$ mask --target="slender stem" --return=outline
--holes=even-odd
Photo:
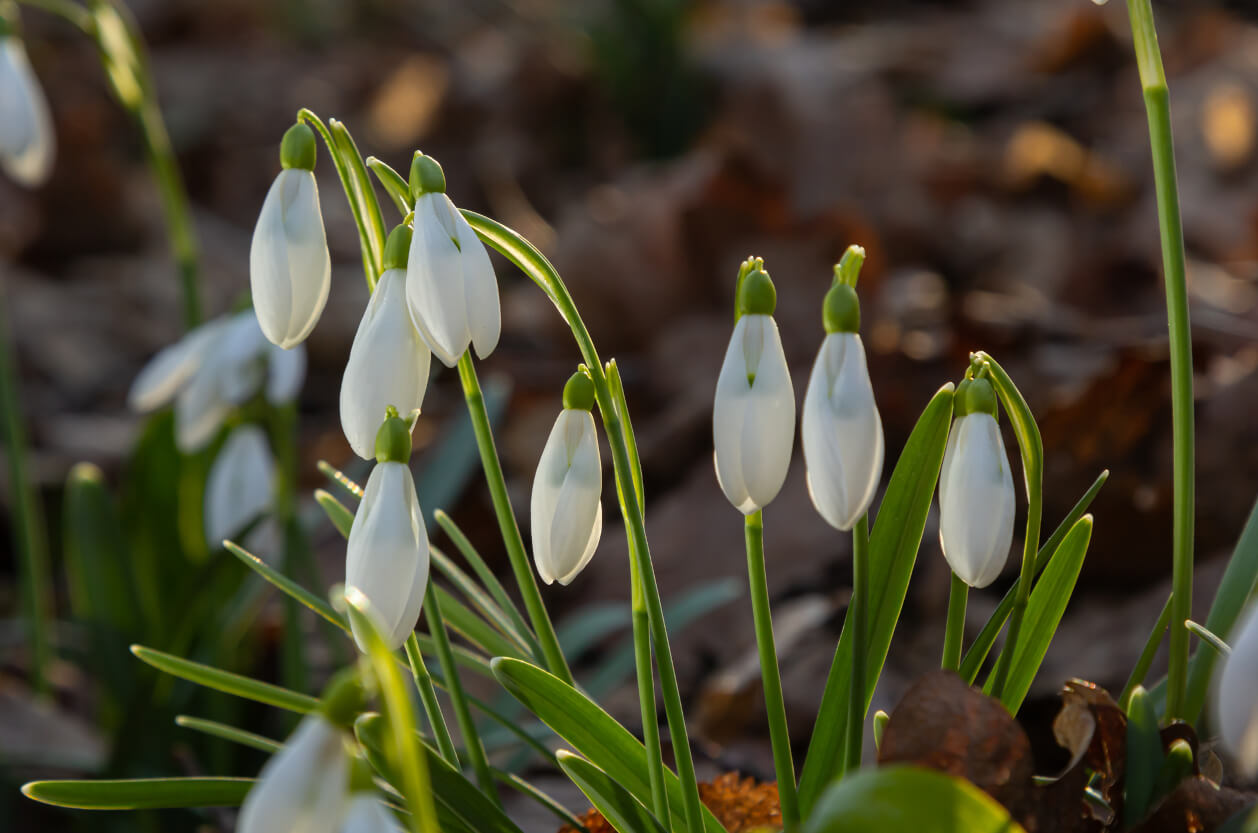
[[[1194,428],[1191,337],[1186,280],[1186,261],[1177,187],[1168,89],[1157,40],[1150,0],[1128,0],[1128,9],[1148,120],[1161,240],[1170,347],[1173,436],[1173,564],[1171,621],[1181,623],[1190,619],[1193,570],[1193,541],[1195,516],[1194,477]],[[1189,654],[1189,633],[1184,627],[1171,627],[1170,638],[1166,720],[1180,718],[1185,705]]]
[[[943,653],[941,667],[945,670],[958,671],[960,666],[969,586],[954,573],[952,572]]]
[[[460,768],[459,758],[439,704],[432,679],[425,665],[417,639],[416,634],[412,632],[405,644],[405,649],[414,680],[426,715],[443,759],[453,767]]]
[[[745,537],[749,586],[763,685],[763,690],[777,780],[783,826],[787,831],[796,828],[800,820],[796,782],[778,660],[774,637],[763,547],[763,512],[759,510],[745,517]]]
[[[849,716],[847,734],[847,751],[845,771],[855,770],[860,766],[863,749],[863,732],[866,710],[865,700],[868,638],[868,611],[867,606],[869,595],[868,561],[869,539],[868,513],[859,519],[853,530],[853,591],[851,600],[853,628],[853,660],[849,704]]]
[[[9,472],[9,500],[14,527],[15,545],[20,561],[20,582],[22,602],[30,654],[30,677],[33,688],[43,696],[51,691],[46,674],[51,657],[48,632],[52,616],[47,545],[38,495],[28,477],[26,465],[27,444],[19,403],[17,371],[7,324],[8,309],[4,291],[0,286],[0,418]]]
[[[1132,693],[1136,687],[1142,684],[1162,642],[1163,636],[1169,625],[1173,599],[1169,596],[1125,685],[1118,699],[1119,706],[1125,713],[1131,698]]]
[[[490,768],[463,689],[440,608],[438,596],[434,591],[434,584],[430,581],[427,588],[424,607],[428,626],[436,648],[444,682],[454,708],[456,719],[463,738],[463,746],[471,762],[477,782],[482,792],[495,804],[500,803]]]
[[[468,351],[458,361],[458,370],[494,508],[514,575],[521,592],[532,627],[538,638],[548,670],[570,685],[574,685],[574,681],[541,597],[510,502],[502,469],[498,456],[486,407],[471,355]]]

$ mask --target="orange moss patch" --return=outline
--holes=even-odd
[[[737,772],[730,772],[717,777],[714,781],[699,784],[700,800],[731,833],[746,833],[767,828],[781,829],[781,821],[778,791],[775,783],[759,783],[751,778],[741,778]],[[589,833],[615,833],[614,829],[597,810],[592,809],[579,817]],[[577,833],[572,826],[564,826],[558,833]]]

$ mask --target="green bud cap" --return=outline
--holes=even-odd
[[[977,413],[985,413],[997,417],[997,398],[994,388],[989,380],[985,378],[979,378],[965,381],[958,386],[954,399],[954,411],[957,417]]]
[[[366,701],[365,690],[355,668],[346,668],[334,675],[325,688],[320,700],[319,712],[332,724],[340,728],[347,729],[351,728],[357,715],[364,710]]]
[[[831,287],[825,297],[823,307],[823,324],[827,334],[860,332],[860,306],[856,292],[849,284],[839,283]]]
[[[420,152],[416,152],[412,164],[409,177],[409,186],[414,200],[426,193],[444,193],[446,189],[446,181],[442,167],[435,159]]]
[[[737,305],[740,313],[744,315],[751,314],[772,315],[776,306],[776,291],[768,273],[761,269],[755,269],[747,273],[742,281],[738,292]]]
[[[386,417],[377,433],[375,445],[377,463],[393,462],[408,463],[411,455],[411,425],[404,419],[400,417],[396,408],[390,405],[386,411]]]
[[[383,269],[406,269],[413,233],[411,228],[404,224],[400,224],[393,229],[388,236],[383,255]]]
[[[288,129],[283,136],[280,153],[281,163],[284,169],[293,169],[314,170],[316,157],[316,140],[313,132],[310,127],[303,123],[299,122]]]
[[[834,281],[854,288],[857,283],[861,269],[865,260],[866,254],[863,247],[853,244],[848,247],[838,264],[834,268]]]
[[[564,386],[563,395],[563,404],[565,409],[590,411],[593,407],[595,400],[595,387],[588,374],[578,371],[571,376]]]

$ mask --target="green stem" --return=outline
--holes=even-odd
[[[405,650],[419,696],[442,758],[453,767],[460,768],[459,758],[439,704],[433,682],[424,662],[416,634],[412,632],[405,644]]]
[[[1170,347],[1173,436],[1173,564],[1171,621],[1181,623],[1190,619],[1193,570],[1194,499],[1194,429],[1191,336],[1186,280],[1186,259],[1177,188],[1168,89],[1157,40],[1150,0],[1128,0],[1128,9],[1148,119],[1161,240]],[[1189,654],[1189,633],[1184,627],[1171,627],[1170,637],[1166,720],[1174,720],[1182,715],[1185,703]]]
[[[853,631],[853,663],[851,677],[847,739],[847,752],[844,772],[860,768],[863,749],[863,731],[866,712],[865,698],[868,638],[868,612],[866,607],[869,596],[868,560],[869,540],[868,513],[859,519],[853,530],[853,590],[850,602]]]
[[[84,32],[90,34],[92,30],[92,17],[86,9],[71,0],[17,0],[23,4],[61,17]]]
[[[627,494],[632,488],[634,470],[628,448],[628,440],[617,412],[607,377],[591,338],[564,283],[553,266],[535,247],[515,232],[484,216],[465,210],[463,214],[482,239],[513,262],[543,289],[570,327],[595,386],[596,398],[613,457],[614,473],[619,488]],[[647,606],[662,691],[679,779],[682,786],[687,830],[703,831],[703,807],[699,797],[697,780],[686,728],[682,703],[656,578],[653,569],[642,510],[636,501],[624,501],[626,533],[631,542],[630,555],[637,564]]]
[[[297,465],[296,432],[296,407],[292,402],[271,409],[271,441],[277,457],[277,483],[274,513],[282,536],[283,558],[282,563],[287,576],[296,577],[299,563],[309,559],[296,515]],[[291,596],[284,597],[284,614],[285,636],[282,655],[282,668],[286,685],[296,690],[304,690],[307,673],[304,643],[300,629],[300,606]]]
[[[1133,691],[1136,687],[1142,684],[1162,642],[1163,636],[1169,625],[1172,607],[1173,596],[1169,596],[1167,600],[1125,685],[1118,699],[1119,707],[1126,713]]]
[[[9,471],[9,488],[16,549],[19,556],[21,596],[30,653],[30,679],[33,688],[43,696],[51,691],[46,674],[51,658],[48,631],[52,619],[49,559],[38,495],[28,477],[26,465],[27,444],[19,403],[17,372],[7,325],[8,310],[3,288],[0,288],[0,417]]]
[[[458,371],[496,515],[514,575],[521,592],[532,627],[538,638],[548,670],[570,685],[575,684],[542,599],[510,502],[502,469],[497,453],[487,410],[470,352],[465,352],[458,362]]]
[[[791,831],[798,826],[800,819],[796,783],[776,647],[774,637],[763,547],[763,512],[759,510],[745,517],[745,537],[749,586],[763,685],[763,690],[779,793],[783,827]]]
[[[969,586],[954,573],[952,572],[943,653],[941,667],[945,670],[958,671],[960,666]]]
[[[427,623],[436,648],[444,682],[453,705],[457,722],[462,735],[464,748],[471,762],[480,789],[494,804],[500,805],[492,774],[463,689],[440,608],[438,596],[434,591],[434,584],[429,581],[424,606]]]

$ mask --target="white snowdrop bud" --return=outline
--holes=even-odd
[[[46,181],[51,171],[55,150],[55,138],[47,101],[31,67],[22,41],[8,30],[9,24],[0,18],[0,167],[22,186],[35,187]]]
[[[296,833],[339,833],[344,816],[349,777],[349,759],[345,751],[345,732],[331,723],[322,713],[312,713],[305,718],[279,751],[264,765],[256,782],[245,798],[237,825],[237,833]]]
[[[1225,658],[1215,685],[1215,709],[1217,726],[1224,747],[1236,762],[1243,777],[1248,780],[1258,777],[1258,605],[1253,605],[1233,630],[1230,644],[1233,652]],[[1201,650],[1212,650],[1204,646]]]

